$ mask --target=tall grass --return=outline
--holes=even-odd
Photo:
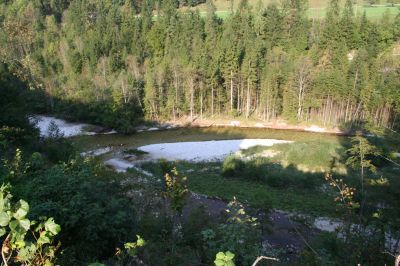
[[[246,150],[242,150],[242,154],[245,156],[252,156],[257,155],[262,156],[263,152],[268,151],[274,151],[275,155],[270,160],[273,162],[277,162],[285,166],[292,165],[304,171],[319,172],[323,172],[333,170],[342,173],[344,172],[345,167],[343,163],[345,155],[345,149],[343,146],[343,142],[319,139],[320,140],[310,140],[279,144],[269,147],[256,146]]]

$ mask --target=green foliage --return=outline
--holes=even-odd
[[[20,2],[7,1],[2,4],[0,16],[4,25],[0,33],[2,61],[9,64],[10,70],[32,87],[37,102],[34,109],[40,112],[50,112],[75,120],[80,120],[115,128],[123,133],[131,133],[144,118],[155,120],[175,119],[187,116],[241,116],[269,120],[283,116],[293,121],[351,128],[355,124],[367,120],[377,126],[394,127],[399,99],[395,88],[399,86],[398,71],[399,66],[393,52],[398,38],[398,16],[385,15],[382,20],[371,23],[366,16],[356,16],[351,0],[343,5],[338,1],[330,1],[327,11],[308,11],[326,17],[320,24],[311,23],[307,17],[308,4],[304,1],[284,1],[279,4],[252,7],[244,1],[224,20],[218,19],[212,4],[206,4],[209,12],[204,16],[191,10],[177,12],[176,7],[197,5],[203,1],[191,0],[155,2],[151,1],[64,2],[44,3],[24,1]],[[18,87],[22,83],[10,75],[9,80]],[[372,13],[380,7],[362,8]],[[13,111],[3,117],[13,117]],[[361,56],[366,50],[368,57]]]
[[[267,158],[258,157],[248,160],[241,159],[234,156],[229,156],[224,160],[221,172],[222,176],[260,182],[264,182],[270,186],[278,188],[293,187],[298,187],[311,190],[316,188],[321,182],[322,175],[313,173],[303,172],[299,170],[293,165],[289,165],[285,167],[279,164],[272,162]]]
[[[116,266],[121,265],[126,265],[132,263],[136,263],[141,262],[137,255],[140,250],[146,245],[146,241],[138,235],[136,235],[137,240],[134,242],[128,242],[124,244],[124,248],[122,249],[117,248],[117,250],[116,254],[117,258],[115,262],[114,261],[112,265]]]
[[[27,202],[23,200],[16,202],[12,202],[12,196],[9,191],[9,187],[3,184],[0,189],[0,236],[4,237],[1,251],[4,264],[13,263],[19,263],[23,265],[53,265],[55,258],[55,253],[60,245],[54,246],[53,244],[55,236],[60,232],[61,227],[55,223],[53,218],[48,218],[41,217],[39,223],[28,219],[29,206]],[[33,239],[28,235],[33,234]]]
[[[164,175],[165,186],[165,190],[163,193],[166,198],[170,201],[171,207],[174,212],[181,213],[186,202],[186,198],[188,194],[187,183],[187,178],[180,175],[175,167],[169,172]]]
[[[42,145],[37,149],[41,152],[48,158],[48,160],[54,163],[63,162],[67,162],[70,158],[74,156],[75,151],[72,145],[63,135],[60,131],[57,125],[52,121],[49,126],[47,130],[48,137],[44,138],[42,141]]]
[[[31,107],[31,93],[24,82],[23,82],[15,76],[6,64],[0,63],[0,137],[0,141],[6,142],[11,145],[23,145],[27,147],[32,146],[35,138],[38,136],[38,130],[30,126],[28,117]],[[5,146],[0,147],[1,156],[8,151]]]
[[[201,249],[202,245],[203,235],[202,237],[202,232],[212,226],[212,222],[206,209],[202,204],[200,206],[191,211],[188,218],[183,222],[182,227],[183,236],[184,240],[188,245]]]
[[[243,172],[245,167],[245,163],[240,159],[235,157],[236,156],[227,156],[229,157],[225,158],[222,167],[221,174],[226,177],[239,177],[241,176]]]
[[[130,239],[136,232],[137,218],[147,243],[142,255],[150,265],[191,265],[212,263],[218,250],[232,250],[239,265],[249,265],[259,253],[259,228],[238,202],[231,203],[229,216],[223,224],[215,224],[195,217],[202,215],[201,209],[186,221],[178,221],[186,215],[168,215],[168,206],[177,214],[182,214],[189,187],[195,191],[227,199],[237,195],[255,208],[297,210],[315,214],[337,215],[327,193],[321,190],[322,175],[309,173],[317,169],[301,169],[300,164],[317,164],[326,170],[328,162],[338,160],[335,147],[319,142],[310,154],[303,151],[309,143],[298,143],[279,148],[282,153],[273,158],[260,158],[244,161],[231,157],[222,166],[223,179],[218,171],[207,173],[195,171],[188,180],[170,166],[157,167],[165,181],[164,194],[170,204],[155,207],[139,218],[134,209],[138,204],[128,198],[129,193],[122,188],[120,176],[89,160],[71,159],[75,152],[69,142],[61,137],[53,126],[51,138],[40,141],[37,131],[30,126],[28,116],[33,113],[54,113],[72,120],[79,120],[114,128],[123,133],[131,133],[144,117],[156,120],[179,119],[190,114],[194,118],[206,116],[241,116],[273,121],[283,116],[300,123],[355,128],[368,122],[376,127],[398,128],[399,96],[399,64],[396,57],[399,32],[399,16],[370,23],[366,15],[353,16],[353,4],[348,0],[343,10],[338,0],[331,1],[325,20],[313,24],[306,17],[307,4],[302,0],[285,1],[281,4],[253,10],[245,1],[225,20],[217,19],[212,4],[208,4],[210,12],[205,19],[197,12],[177,12],[177,6],[198,4],[198,1],[150,1],[1,1],[0,6],[0,52],[2,64],[0,68],[0,140],[1,178],[13,184],[13,194],[30,202],[29,218],[54,217],[64,229],[57,235],[64,245],[59,264],[77,265],[110,259],[114,249],[127,243],[126,252],[137,257],[137,246],[143,244]],[[373,242],[368,242],[368,230],[355,234],[347,234],[345,240],[333,239],[319,254],[329,254],[324,261],[314,257],[314,263],[384,264],[383,253],[384,226],[388,225],[398,229],[399,180],[393,177],[396,173],[377,169],[377,173],[360,173],[368,193],[360,193],[367,218],[363,222],[372,221],[378,230]],[[13,205],[12,214],[0,214],[0,224],[6,232],[25,233],[33,228],[37,240],[28,236],[23,239],[41,246],[45,252],[58,230],[52,219],[44,220],[35,227],[28,219],[26,202],[20,201]],[[376,154],[363,139],[355,139],[356,144],[349,152],[349,165],[373,170],[377,165],[373,158]],[[13,247],[21,250],[21,258],[32,258],[37,250],[28,245],[21,247],[20,237],[9,237]],[[231,254],[220,254],[223,263],[227,263]],[[382,203],[386,207],[379,211],[373,203]],[[355,251],[352,260],[347,260],[349,250]],[[350,192],[339,182],[340,191]],[[120,136],[112,136],[114,143],[118,143]],[[47,257],[52,259],[54,254],[48,249]],[[278,132],[274,135],[282,138],[284,133]],[[226,135],[216,134],[220,140]]]
[[[376,167],[372,164],[372,160],[371,156],[376,156],[379,154],[377,149],[375,146],[371,145],[369,141],[364,137],[360,135],[352,138],[353,145],[348,151],[349,157],[346,162],[350,166],[356,169],[361,168],[369,169],[374,172],[376,171]]]
[[[218,226],[215,231],[211,230],[203,231],[203,235],[206,245],[209,250],[209,252],[221,250],[231,250],[236,256],[236,262],[241,265],[250,265],[261,252],[261,247],[259,246],[261,234],[257,219],[250,216],[246,213],[242,204],[235,199],[228,204],[227,217],[226,221]],[[220,253],[223,262],[225,258],[227,263],[234,258],[230,254],[225,257]]]
[[[235,255],[229,251],[225,252],[219,252],[216,254],[216,258],[214,262],[215,265],[218,266],[234,266],[234,257]]]
[[[52,216],[60,223],[63,231],[58,235],[63,244],[64,250],[60,258],[61,264],[73,262],[79,264],[97,259],[103,259],[109,257],[115,248],[125,242],[129,241],[129,235],[134,235],[136,222],[135,210],[130,202],[126,197],[117,180],[112,177],[113,173],[94,162],[86,162],[81,159],[74,159],[65,164],[60,164],[36,171],[27,171],[14,185],[14,190],[31,202],[31,209],[30,213],[31,217]]]
[[[128,254],[128,255],[132,256],[136,256],[137,252],[137,249],[146,245],[146,243],[144,239],[143,239],[138,235],[136,235],[137,239],[136,242],[128,242],[124,244],[124,248],[125,248]]]

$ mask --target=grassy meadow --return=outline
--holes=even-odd
[[[393,17],[400,13],[400,4],[390,6],[389,1],[383,1],[376,5],[369,5],[367,2],[357,1],[354,6],[354,11],[357,16],[361,16],[365,12],[367,17],[372,20],[379,20],[386,12],[389,17]],[[308,16],[312,19],[320,19],[325,17],[328,5],[328,0],[310,0],[309,3]],[[237,9],[240,2],[239,0],[233,1],[233,2],[225,0],[215,0],[214,4],[216,8],[216,15],[223,19],[227,18],[231,13],[232,7],[234,11]],[[275,4],[280,5],[280,1],[276,0],[249,0],[248,3],[254,8],[260,6],[266,7],[270,4]],[[207,12],[207,8],[206,4],[202,4],[192,8],[182,8],[183,11],[192,10],[198,10],[202,16],[206,16]]]

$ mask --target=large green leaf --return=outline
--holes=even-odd
[[[4,209],[5,201],[1,192],[0,196],[1,194],[0,199],[0,211],[1,213]]]
[[[51,261],[47,260],[46,261],[44,265],[45,266],[53,266],[54,265]]]
[[[50,238],[46,235],[48,234],[42,233],[38,239],[37,242],[39,244],[47,244],[51,242]]]
[[[216,255],[216,259],[220,260],[224,260],[225,258],[225,254],[222,252],[218,252]]]
[[[232,252],[228,251],[226,253],[226,257],[228,260],[232,260],[234,257],[235,256]]]
[[[56,235],[61,231],[61,227],[57,224],[55,223],[53,218],[49,218],[45,223],[44,226],[45,224],[45,230],[50,232],[52,235]]]
[[[22,200],[20,200],[17,204],[17,208],[18,208],[16,212],[15,212],[13,216],[18,220],[23,219],[24,219],[27,214],[29,210],[29,205],[26,201]]]
[[[8,225],[10,221],[11,218],[10,217],[6,212],[0,212],[0,226],[4,226],[3,227]]]
[[[28,219],[21,219],[23,220],[19,220],[19,223],[21,227],[27,231],[29,230],[30,226],[30,220]]]

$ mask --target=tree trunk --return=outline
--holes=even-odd
[[[190,80],[190,115],[191,121],[193,121],[193,117],[194,101],[194,80],[192,77]]]
[[[201,107],[200,105],[201,108],[200,109],[200,119],[203,120],[203,88],[201,88],[200,103]]]
[[[211,116],[214,117],[214,87],[212,84],[211,89]]]
[[[230,86],[230,100],[231,112],[233,112],[233,71],[231,71]]]
[[[247,95],[246,99],[247,97],[246,104],[246,118],[248,118],[250,114],[250,82],[248,78],[247,83]]]

